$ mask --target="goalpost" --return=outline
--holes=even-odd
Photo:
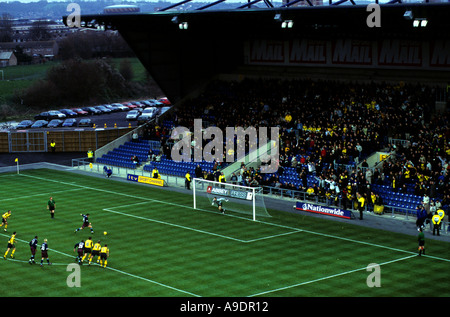
[[[217,208],[213,201],[214,197],[218,199],[222,198],[222,206],[226,211],[230,211],[252,215],[253,220],[255,221],[257,216],[260,217],[271,217],[265,206],[264,199],[261,187],[251,187],[236,185],[229,183],[224,183],[197,178],[194,178],[192,183],[193,199],[193,209],[200,209],[213,210],[213,208]]]

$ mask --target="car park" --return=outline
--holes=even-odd
[[[126,120],[133,121],[133,120],[137,120],[140,115],[141,115],[140,111],[135,109],[136,110],[131,110],[127,113],[126,118]]]
[[[34,122],[30,120],[24,120],[20,122],[16,127],[16,129],[19,129],[30,128]]]
[[[77,120],[74,118],[71,118],[67,119],[63,122],[62,127],[73,127],[77,125]]]
[[[66,117],[77,117],[78,115],[77,113],[70,109],[60,109],[59,111],[62,113],[66,115]]]
[[[47,126],[49,128],[54,128],[62,126],[62,125],[64,121],[59,119],[54,119],[50,121]]]
[[[92,127],[93,125],[93,123],[91,119],[87,118],[84,118],[80,120],[78,124],[78,127]]]
[[[37,120],[36,122],[32,124],[31,128],[43,128],[47,126],[48,125],[48,121],[44,120]]]

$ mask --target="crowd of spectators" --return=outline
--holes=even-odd
[[[361,192],[368,200],[375,196],[372,184],[387,184],[395,191],[406,191],[407,187],[414,187],[414,194],[422,196],[426,193],[432,199],[438,199],[448,210],[450,195],[449,181],[450,175],[450,134],[448,113],[434,113],[435,88],[424,85],[377,83],[364,83],[291,79],[245,79],[241,81],[214,81],[197,97],[186,101],[167,117],[175,126],[182,126],[193,129],[194,119],[202,119],[205,125],[220,127],[224,132],[226,127],[280,127],[280,171],[269,175],[260,175],[258,170],[241,171],[246,175],[234,175],[240,183],[271,186],[306,191],[314,185],[315,190],[340,196],[345,200],[348,193]],[[373,153],[382,150],[391,153],[391,157],[380,168],[374,169],[363,160]],[[151,127],[148,133],[154,137],[166,139],[170,134],[170,130],[162,124]],[[286,167],[294,168],[300,183],[279,180]],[[308,183],[308,175],[314,177],[314,184]],[[391,140],[403,140],[400,144]]]

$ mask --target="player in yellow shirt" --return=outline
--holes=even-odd
[[[103,266],[105,269],[107,264],[107,259],[109,256],[109,247],[108,249],[107,244],[106,244],[101,248],[100,253],[100,266]]]
[[[90,258],[93,245],[92,237],[90,237],[85,241],[84,248],[84,254],[81,261],[82,263],[87,256],[88,256],[88,260]]]
[[[93,256],[97,256],[97,263],[101,262],[100,261],[100,251],[102,247],[100,243],[100,240],[98,240],[97,243],[95,243],[92,249],[92,252],[89,258],[89,262],[88,265],[90,265],[92,260],[95,257]]]
[[[2,222],[0,226],[1,228],[4,224],[5,226],[4,231],[6,232],[7,230],[8,223],[7,221],[8,219],[11,215],[11,210],[8,210],[7,212],[2,215]]]
[[[4,255],[4,259],[6,259],[6,257],[9,251],[12,249],[11,256],[11,258],[14,258],[14,254],[16,249],[15,248],[15,243],[16,233],[15,231],[9,240],[8,239],[8,244],[7,249]]]

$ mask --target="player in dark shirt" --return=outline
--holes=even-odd
[[[84,240],[81,240],[81,241],[75,244],[74,247],[74,252],[77,252],[77,257],[76,259],[80,265],[82,262],[83,254],[84,250],[84,246],[85,244]]]
[[[35,255],[37,247],[38,241],[38,236],[35,236],[29,243],[30,246],[31,256],[29,260],[29,264],[35,264]]]
[[[75,232],[77,232],[85,228],[85,227],[89,227],[91,231],[91,233],[94,233],[92,225],[89,221],[89,219],[88,219],[90,214],[80,214],[83,218],[83,223],[81,227],[75,230]]]
[[[50,260],[49,262],[48,252],[48,248],[47,239],[44,239],[44,243],[41,246],[41,259],[40,266],[43,266],[44,257],[47,261],[47,264],[50,265],[51,265]]]

